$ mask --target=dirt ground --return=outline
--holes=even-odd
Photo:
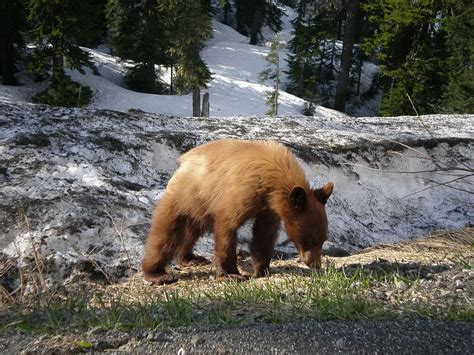
[[[85,331],[65,329],[62,334],[42,334],[26,333],[12,328],[0,333],[0,353],[68,353],[85,351],[127,353],[160,352],[170,353],[205,352],[225,353],[270,351],[274,353],[293,352],[345,353],[404,352],[451,353],[473,353],[472,336],[474,329],[472,319],[467,322],[451,321],[447,319],[435,320],[410,318],[388,321],[367,320],[345,321],[327,321],[307,320],[300,322],[291,321],[274,324],[257,323],[241,325],[196,325],[166,330],[135,329],[128,332],[101,328]],[[390,272],[409,277],[413,276],[418,279],[416,288],[410,287],[410,292],[399,285],[379,284],[372,294],[387,304],[395,300],[405,299],[409,302],[415,303],[420,300],[441,308],[452,305],[459,305],[473,309],[474,279],[474,227],[454,232],[438,232],[416,240],[393,245],[378,245],[346,257],[324,257],[325,266],[332,266],[347,273],[357,269]],[[122,302],[146,302],[155,295],[169,291],[192,290],[196,292],[205,292],[218,282],[214,277],[215,271],[212,265],[185,268],[171,267],[171,272],[180,279],[173,285],[156,286],[144,281],[140,273],[111,285],[81,282],[69,285],[69,289],[89,287],[102,291],[106,298],[120,294]],[[282,280],[292,274],[311,276],[311,271],[296,258],[273,260],[271,264],[271,276],[256,280],[262,283]],[[238,265],[243,273],[251,273],[250,257],[241,252]],[[8,302],[3,302],[3,309],[0,316],[9,310]],[[263,341],[261,337],[254,337],[256,333],[265,335],[268,341]]]

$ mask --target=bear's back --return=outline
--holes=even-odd
[[[277,191],[287,195],[293,186],[297,185],[309,188],[305,175],[292,153],[285,147],[277,142],[269,141],[247,141],[231,139],[210,142],[194,148],[181,156],[179,168],[168,184],[167,192],[173,194],[179,202],[179,208],[183,213],[195,215],[197,219],[213,213],[217,210],[231,206],[236,209],[244,210],[255,204],[267,194]]]

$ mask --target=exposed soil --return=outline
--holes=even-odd
[[[403,299],[412,300],[418,298],[448,309],[456,302],[463,302],[467,299],[473,301],[474,283],[474,227],[456,232],[439,232],[417,240],[391,245],[378,245],[345,257],[324,257],[323,262],[327,266],[334,266],[349,275],[361,267],[365,272],[395,274],[410,280],[418,280],[415,287],[409,287],[401,280],[397,285],[380,283],[370,296],[379,298],[386,302],[398,302]],[[117,284],[101,287],[105,293],[120,294],[131,301],[140,301],[153,298],[153,294],[166,291],[190,288],[198,292],[207,290],[215,280],[215,269],[213,264],[184,268],[172,265],[170,272],[178,278],[178,283],[156,287],[143,280],[141,272]],[[311,276],[311,271],[296,258],[273,260],[271,264],[271,275],[258,281],[263,283],[281,280],[291,274]],[[242,273],[251,275],[252,269],[250,257],[243,250],[239,256],[239,266]]]

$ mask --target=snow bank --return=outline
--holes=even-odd
[[[474,135],[474,115],[422,116],[421,121],[437,138],[431,136],[416,117],[373,118],[353,118],[343,115],[327,115],[320,117],[291,116],[274,118],[265,116],[193,118],[172,117],[135,111],[128,113],[114,111],[69,109],[0,101],[0,251],[3,259],[12,260],[18,256],[25,265],[32,262],[32,245],[36,248],[53,280],[59,280],[79,269],[97,273],[97,267],[116,278],[127,274],[129,259],[133,268],[138,271],[153,206],[176,167],[176,159],[183,152],[201,143],[225,137],[245,139],[273,139],[287,145],[301,160],[312,183],[318,187],[328,180],[335,181],[335,190],[327,206],[330,223],[329,241],[350,251],[378,243],[389,243],[425,234],[434,229],[454,229],[472,225],[474,196],[462,190],[472,190],[472,176],[441,187],[427,189],[433,180],[444,182],[457,178],[464,171],[432,172],[446,166],[459,167],[472,166]],[[197,247],[204,256],[212,254],[212,236],[205,236]],[[282,229],[277,249],[281,252],[294,252],[293,246],[287,242]],[[245,247],[251,229],[247,226],[240,231],[240,247]]]

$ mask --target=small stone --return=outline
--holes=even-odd
[[[453,277],[453,281],[462,280],[464,278],[464,274],[463,273],[459,273]]]
[[[200,335],[193,335],[191,339],[191,344],[194,346],[200,345],[200,344],[204,343],[204,338],[199,336]]]
[[[169,339],[164,332],[158,331],[154,333],[154,340],[160,342],[165,342],[169,341]]]
[[[374,293],[376,297],[376,298],[384,300],[386,297],[386,295],[384,291],[380,290],[375,290]]]
[[[400,281],[396,283],[396,286],[398,290],[404,291],[408,289],[408,285],[404,282],[402,281]]]
[[[345,343],[343,338],[341,338],[337,340],[335,345],[336,345],[337,348],[341,349],[345,348]]]
[[[105,331],[104,328],[103,328],[99,326],[96,327],[95,327],[89,330],[88,333],[90,335],[97,335],[103,333]]]
[[[463,281],[458,279],[458,280],[455,281],[455,288],[458,289],[464,289],[465,287],[465,285]]]

